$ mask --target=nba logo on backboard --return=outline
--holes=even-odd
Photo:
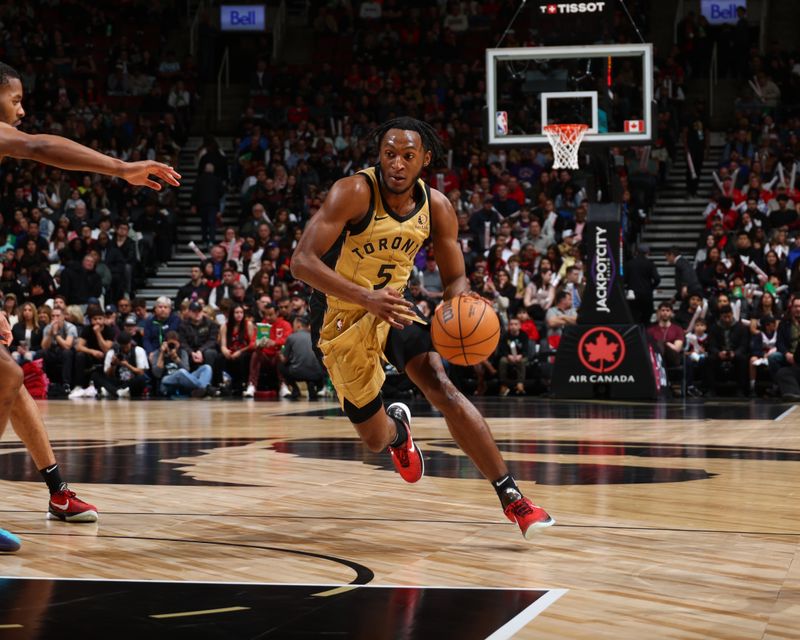
[[[506,111],[496,111],[496,135],[500,136],[504,136],[508,134],[508,119]]]
[[[642,120],[624,120],[624,132],[629,133],[643,133],[645,130],[645,122]]]

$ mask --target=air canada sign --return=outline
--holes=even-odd
[[[635,376],[617,373],[612,374],[624,361],[626,353],[625,341],[618,331],[610,327],[601,326],[593,328],[583,334],[578,344],[577,352],[580,363],[591,373],[582,374],[576,373],[569,376],[570,383],[630,383],[635,382]]]

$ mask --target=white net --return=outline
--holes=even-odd
[[[588,128],[588,125],[582,124],[555,124],[542,127],[553,149],[554,160],[553,169],[579,169],[578,156],[579,147],[584,135]]]

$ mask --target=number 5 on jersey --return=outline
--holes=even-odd
[[[397,264],[382,264],[378,271],[377,276],[380,280],[378,283],[373,285],[373,289],[376,290],[384,288],[392,279],[392,270],[396,268]]]

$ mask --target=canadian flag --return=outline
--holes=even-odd
[[[645,130],[645,122],[642,120],[625,120],[624,123],[624,132],[629,133],[643,133]]]

